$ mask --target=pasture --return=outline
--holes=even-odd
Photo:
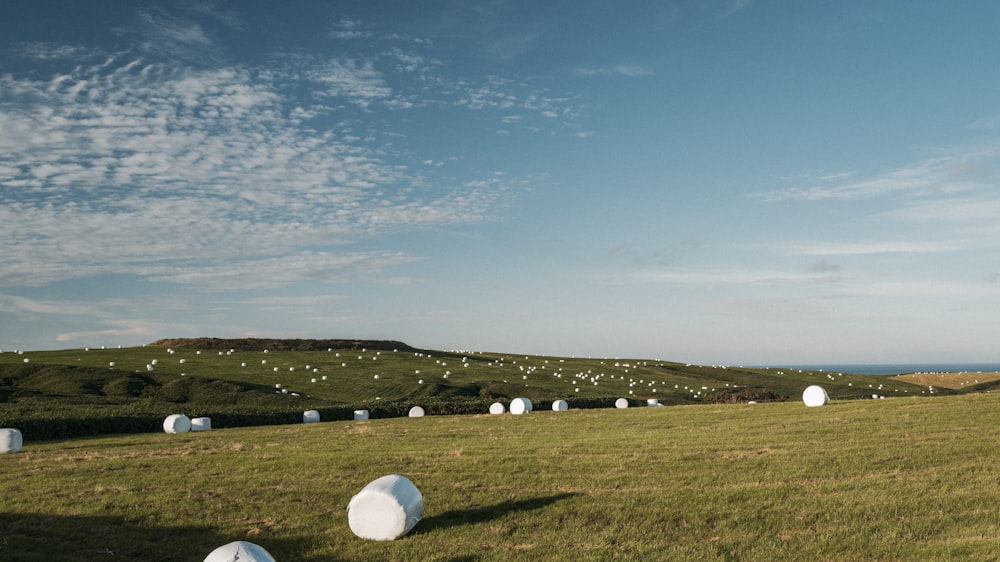
[[[88,560],[198,561],[217,546],[238,539],[264,545],[278,561],[430,560],[449,561],[530,560],[994,560],[1000,550],[1000,470],[996,465],[1000,428],[1000,393],[947,396],[911,396],[882,400],[836,400],[820,408],[805,408],[798,399],[783,403],[681,405],[661,408],[537,411],[521,416],[435,416],[234,428],[174,435],[155,433],[30,442],[18,454],[0,455],[0,559],[29,561]],[[355,538],[347,527],[347,501],[369,481],[391,472],[408,476],[424,495],[423,519],[409,535],[390,543]]]

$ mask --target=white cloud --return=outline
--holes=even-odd
[[[148,322],[132,320],[116,320],[104,322],[114,327],[100,330],[59,333],[56,337],[57,342],[65,342],[113,338],[151,339],[157,334],[157,330]]]
[[[755,196],[766,201],[798,200],[811,201],[838,200],[842,201],[880,197],[892,195],[914,197],[936,197],[977,190],[996,181],[999,177],[995,171],[995,161],[1000,154],[997,150],[990,149],[981,151],[931,158],[862,180],[839,182],[840,176],[830,176],[822,183],[815,185],[755,194]]]
[[[387,162],[397,156],[354,132],[348,121],[320,130],[300,126],[302,120],[324,109],[304,109],[287,91],[304,85],[287,74],[237,67],[203,70],[121,57],[42,80],[0,75],[0,87],[6,94],[0,105],[0,255],[4,256],[0,285],[37,285],[84,276],[121,273],[202,286],[223,282],[245,287],[277,286],[305,279],[331,279],[377,271],[415,259],[394,253],[335,253],[303,249],[341,245],[393,231],[480,222],[503,207],[517,181],[493,177],[486,181],[438,182],[433,192],[416,189],[427,178],[411,176],[404,166]],[[308,80],[323,82],[326,96],[365,105],[393,94],[371,64],[338,60],[313,68]]]
[[[632,78],[651,76],[653,72],[645,66],[636,64],[619,63],[610,66],[590,67],[584,67],[578,68],[573,72],[579,76],[590,77],[618,76]]]

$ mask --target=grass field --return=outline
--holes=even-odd
[[[996,464],[1000,431],[1000,393],[841,401],[819,408],[806,408],[799,402],[533,412],[524,416],[440,416],[229,429],[176,435],[146,434],[27,443],[20,454],[0,455],[0,560],[133,560],[156,561],[200,560],[216,546],[242,538],[264,546],[280,561],[395,560],[479,561],[507,560],[991,560],[1000,552],[1000,470]],[[367,482],[391,472],[408,476],[424,494],[424,518],[409,535],[391,543],[356,539],[347,526],[346,504]]]

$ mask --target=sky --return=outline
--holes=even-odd
[[[714,364],[990,362],[1000,360],[1000,38],[1000,4],[989,1],[887,1],[801,2],[773,0],[551,1],[97,1],[9,0],[0,7],[0,351],[138,345],[173,337],[365,338],[400,340],[417,347],[573,356],[634,357]]]

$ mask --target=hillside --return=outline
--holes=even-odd
[[[617,398],[628,398],[632,405],[645,405],[651,398],[665,405],[733,402],[798,400],[806,385],[821,384],[834,400],[871,399],[873,395],[889,397],[928,394],[928,388],[885,377],[774,368],[767,369],[691,365],[647,359],[575,358],[496,353],[419,350],[401,342],[365,340],[319,340],[198,338],[160,340],[143,347],[0,353],[0,426],[25,426],[35,422],[46,437],[106,431],[108,424],[93,421],[125,416],[134,422],[112,425],[120,431],[155,431],[162,416],[179,410],[190,415],[207,415],[227,424],[295,423],[305,408],[325,410],[324,419],[348,419],[355,408],[369,409],[373,417],[403,416],[411,405],[422,405],[430,414],[486,412],[490,403],[525,396],[543,408],[561,398],[574,407],[611,407]],[[988,383],[955,389],[935,388],[934,394],[974,392]]]

